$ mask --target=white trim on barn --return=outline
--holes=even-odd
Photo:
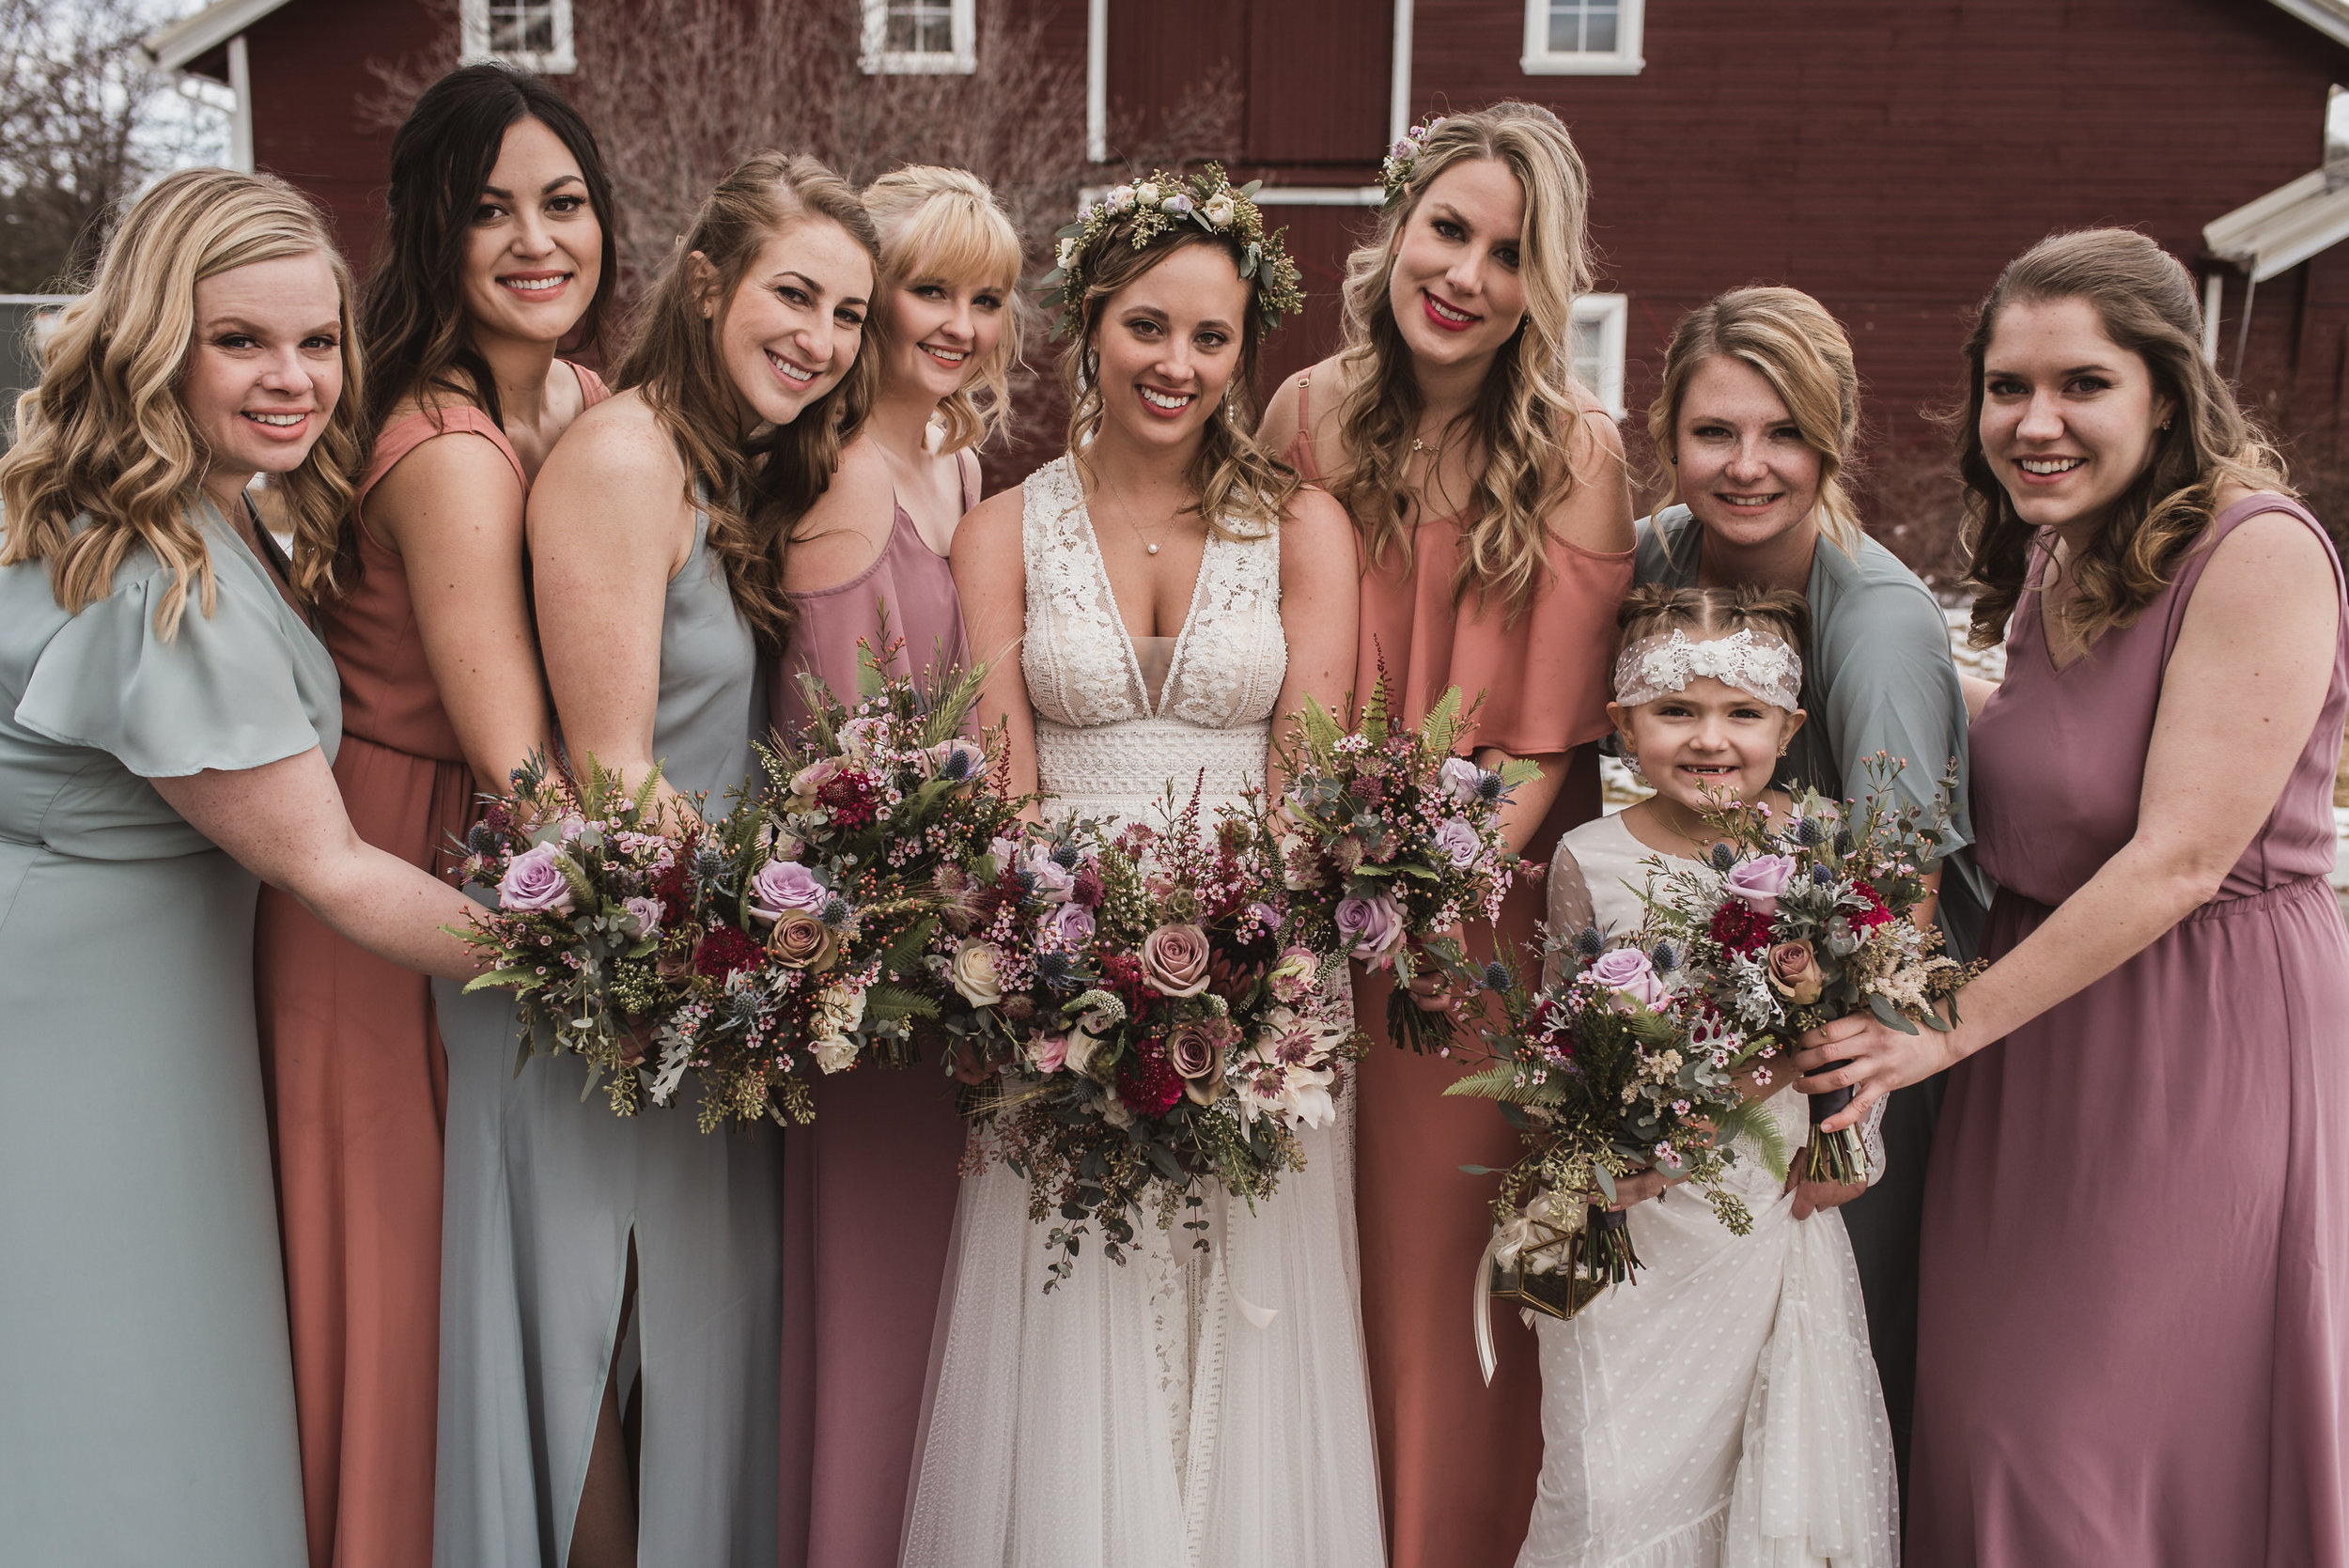
[[[1642,42],[1644,0],[1525,0],[1525,23],[1521,70],[1528,75],[1632,75],[1643,70]],[[1569,47],[1556,47],[1562,24],[1575,35]]]
[[[1108,163],[1108,0],[1088,0],[1086,54],[1086,158],[1093,163]]]
[[[1398,142],[1404,139],[1411,123],[1411,97],[1413,33],[1415,15],[1414,0],[1394,0],[1394,17],[1392,29],[1389,142]]]
[[[861,0],[863,20],[860,65],[865,74],[967,74],[975,71],[976,24],[974,0]],[[910,24],[916,47],[891,49],[888,42],[893,16]],[[946,23],[947,47],[942,50],[927,48],[922,38],[940,19]]]
[[[1627,329],[1627,296],[1621,293],[1591,293],[1579,296],[1573,302],[1570,333],[1574,376],[1596,396],[1610,416],[1620,421],[1626,413],[1624,398]]]
[[[2349,0],[2271,0],[2277,7],[2342,44],[2349,45]]]
[[[464,63],[500,61],[543,74],[567,74],[576,70],[571,0],[459,0],[460,57]],[[496,48],[495,28],[501,23],[523,30],[544,27],[545,48]]]
[[[2240,268],[2253,284],[2263,282],[2349,238],[2349,185],[2328,190],[2326,172],[2319,168],[2204,225],[2203,240],[2210,252]]]
[[[144,40],[143,46],[163,70],[184,71],[196,59],[222,46],[282,7],[288,0],[219,0],[192,16],[158,30]]]

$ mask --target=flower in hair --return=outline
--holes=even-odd
[[[1390,147],[1382,160],[1381,180],[1384,191],[1382,208],[1392,209],[1407,195],[1417,163],[1433,132],[1444,122],[1443,116],[1432,116],[1426,120],[1409,129],[1404,137]]]
[[[1085,290],[1102,246],[1121,239],[1134,251],[1167,242],[1193,229],[1240,243],[1239,274],[1250,286],[1268,330],[1303,307],[1302,273],[1282,245],[1285,230],[1268,231],[1254,198],[1262,181],[1234,188],[1221,164],[1207,163],[1194,176],[1154,171],[1146,180],[1112,187],[1099,202],[1086,204],[1075,222],[1057,231],[1056,267],[1041,280],[1041,289],[1061,307],[1053,336],[1082,335]]]

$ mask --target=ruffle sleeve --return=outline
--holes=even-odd
[[[211,616],[204,615],[193,591],[173,640],[162,640],[154,628],[154,612],[172,578],[160,568],[118,582],[113,593],[67,620],[36,660],[14,717],[18,725],[57,742],[106,752],[139,777],[179,777],[208,769],[244,770],[302,753],[323,743],[304,708],[295,675],[296,652],[288,644],[289,628],[276,618],[258,614],[223,580]]]
[[[1480,609],[1472,594],[1465,599],[1451,641],[1449,684],[1458,684],[1467,697],[1486,693],[1470,743],[1522,756],[1562,753],[1604,737],[1611,728],[1605,710],[1611,696],[1611,666],[1618,609],[1632,584],[1633,552],[1598,552],[1559,540],[1548,551],[1551,578],[1515,626],[1508,625],[1499,605]],[[1448,590],[1448,573],[1438,583]]]

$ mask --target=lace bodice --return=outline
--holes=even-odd
[[[1209,534],[1190,607],[1155,707],[1113,596],[1071,458],[1065,455],[1034,474],[1023,486],[1026,635],[1020,658],[1033,706],[1039,719],[1069,727],[1088,728],[1139,720],[1166,719],[1211,730],[1266,722],[1272,713],[1286,669],[1286,645],[1279,616],[1280,562],[1278,531],[1241,540]]]

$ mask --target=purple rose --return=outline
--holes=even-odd
[[[535,846],[512,858],[499,886],[500,907],[507,911],[536,913],[564,913],[574,907],[570,886],[563,872],[561,851],[553,842]]]
[[[1471,761],[1457,757],[1445,759],[1439,771],[1439,784],[1457,804],[1466,805],[1477,800],[1484,770]]]
[[[1366,899],[1348,897],[1340,900],[1335,910],[1335,924],[1341,937],[1350,944],[1352,957],[1380,968],[1386,967],[1405,937],[1402,911],[1390,896],[1381,893]]]
[[[1475,831],[1463,817],[1454,816],[1442,823],[1435,836],[1435,845],[1444,852],[1455,867],[1467,867],[1474,862],[1483,847],[1482,842]]]
[[[1773,917],[1778,911],[1778,899],[1797,869],[1793,858],[1781,855],[1766,855],[1743,862],[1733,867],[1726,877],[1726,890],[1759,914]]]
[[[1033,879],[1036,898],[1049,903],[1066,903],[1072,895],[1075,885],[1074,873],[1053,862],[1050,846],[1035,846],[1031,847],[1021,867]]]
[[[1071,902],[1058,906],[1043,919],[1043,928],[1060,942],[1072,947],[1080,946],[1091,939],[1096,932],[1096,921],[1093,912],[1082,905]]]
[[[819,914],[832,894],[804,865],[794,861],[770,861],[753,877],[748,903],[751,914],[761,921],[772,924],[786,910],[797,910],[810,914]]]
[[[629,919],[634,923],[639,939],[657,936],[661,928],[664,907],[660,899],[648,897],[631,897],[623,900],[623,906]]]
[[[1598,984],[1622,997],[1651,1009],[1660,1006],[1670,993],[1657,978],[1650,957],[1638,948],[1616,948],[1604,954],[1592,967],[1590,973]]]

